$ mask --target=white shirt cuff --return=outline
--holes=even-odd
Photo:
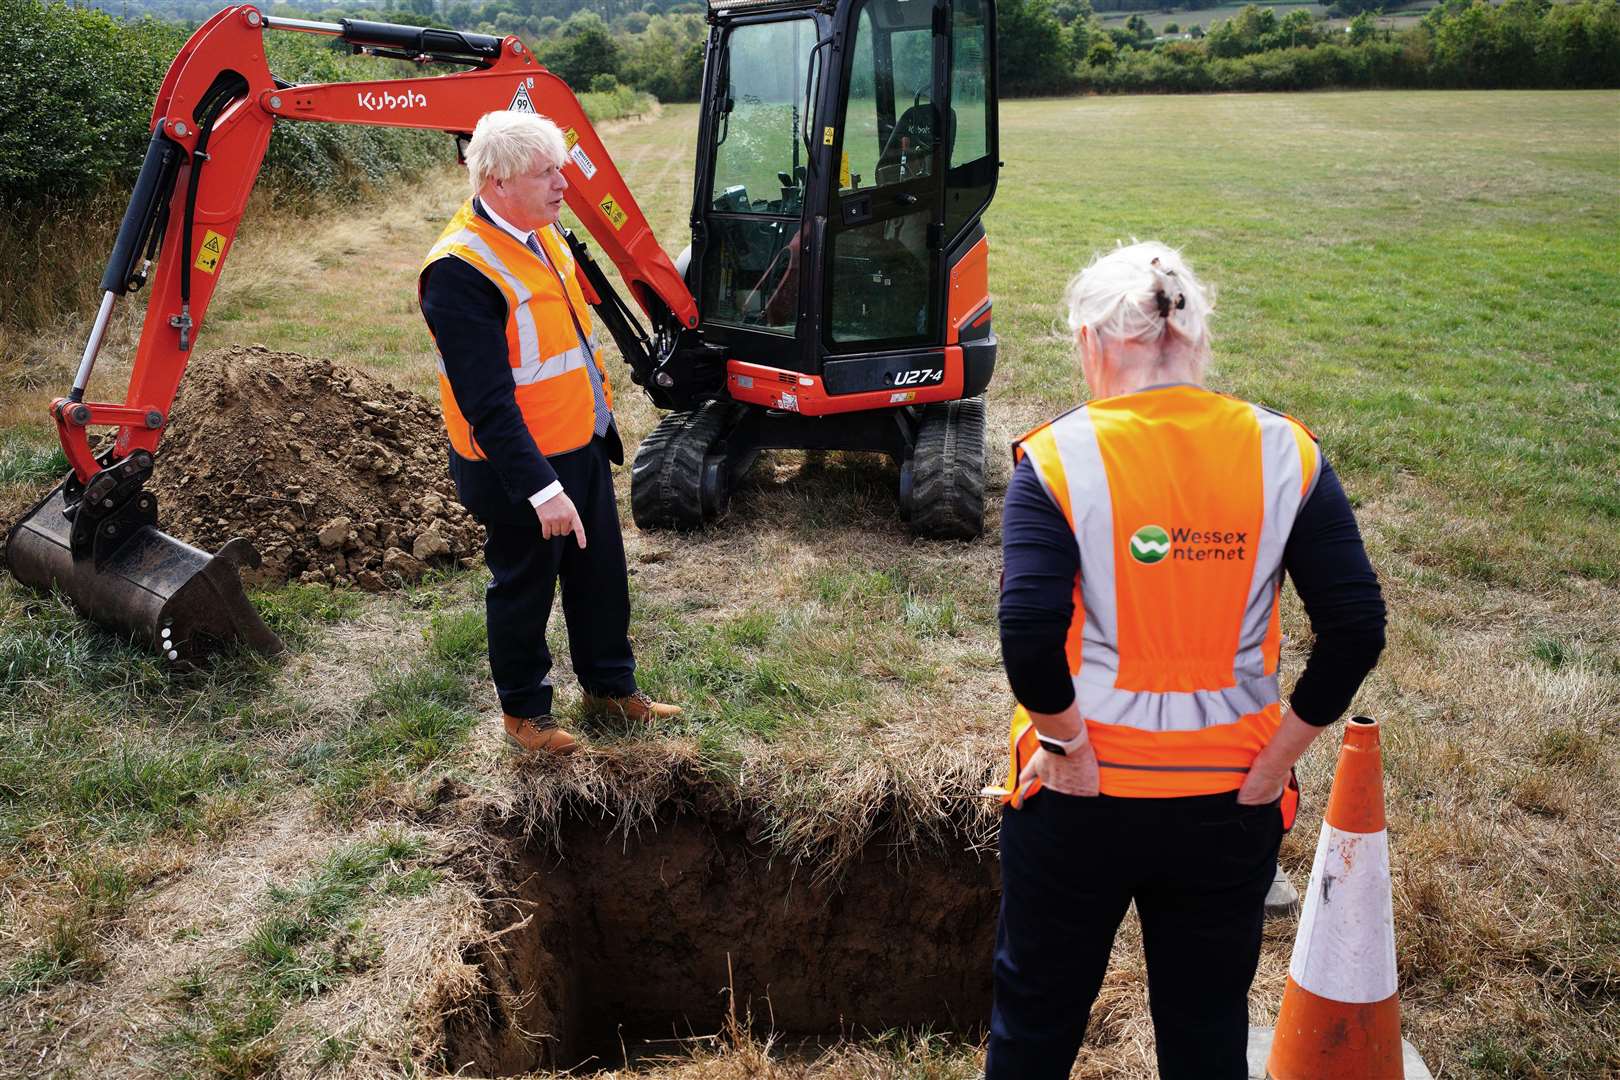
[[[563,491],[563,487],[559,481],[553,482],[544,488],[530,496],[529,500],[533,508],[537,509],[543,504]]]

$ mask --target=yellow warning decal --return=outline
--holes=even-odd
[[[830,146],[834,144],[835,138],[835,128],[831,126],[825,126],[823,134],[823,145]]]
[[[571,151],[579,143],[579,136],[576,129],[569,127],[564,130],[565,146],[567,151]]]
[[[210,274],[214,274],[221,258],[227,241],[223,235],[212,230],[206,230],[202,245],[194,265],[196,269]]]
[[[599,207],[610,223],[616,231],[622,228],[629,218],[626,212],[619,207],[612,196],[608,196],[599,203]]]
[[[849,153],[846,149],[841,155],[840,174],[839,184],[841,189],[847,189],[852,186],[851,179],[851,173]]]

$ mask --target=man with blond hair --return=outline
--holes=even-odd
[[[647,723],[675,716],[680,709],[653,701],[637,688],[628,633],[629,607],[627,572],[610,465],[623,463],[623,450],[612,411],[612,394],[567,241],[557,226],[566,190],[566,142],[556,123],[533,114],[504,111],[486,114],[476,126],[465,153],[473,197],[457,211],[426,258],[419,279],[419,302],[438,351],[441,402],[451,448],[449,461],[459,498],[486,528],[485,558],[492,578],[486,589],[488,652],[508,740],[525,751],[567,754],[577,741],[555,722],[546,625],[559,579],[572,663],[582,689],[586,711]]]

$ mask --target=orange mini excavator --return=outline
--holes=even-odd
[[[16,579],[39,589],[61,588],[92,618],[145,638],[172,660],[194,657],[227,640],[274,652],[282,646],[244,597],[237,570],[259,556],[239,539],[212,557],[159,531],[156,497],[144,488],[187,360],[196,343],[276,122],[322,121],[444,130],[462,140],[489,110],[535,110],[559,123],[569,142],[567,205],[615,265],[640,314],[623,301],[578,238],[569,235],[586,293],[630,368],[630,376],[667,415],[640,446],[632,466],[632,511],[639,527],[698,528],[724,511],[733,485],[764,448],[886,452],[899,463],[899,506],[917,535],[966,539],[983,529],[984,391],[996,361],[982,217],[998,175],[994,0],[711,0],[689,249],[673,262],[663,251],[572,91],[517,39],[355,20],[327,23],[269,17],[250,5],[225,8],[199,27],[174,60],[155,101],[149,146],[102,282],[104,297],[70,393],[50,406],[73,473],[10,531],[6,557]],[[422,64],[460,66],[454,73],[371,82],[290,85],[268,70],[263,42],[267,30],[328,35],[360,52]],[[152,292],[123,404],[88,401],[85,393],[115,302],[151,279]],[[87,436],[92,426],[118,429],[98,453]]]

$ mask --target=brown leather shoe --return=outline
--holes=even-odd
[[[676,717],[683,711],[677,706],[653,701],[646,693],[639,690],[630,695],[622,697],[600,697],[587,692],[583,694],[583,706],[586,714],[625,719],[634,723],[645,724]]]
[[[530,753],[546,752],[562,756],[574,752],[579,745],[571,734],[557,726],[539,727],[532,720],[503,714],[506,742],[515,748]],[[538,718],[545,721],[550,718]]]

